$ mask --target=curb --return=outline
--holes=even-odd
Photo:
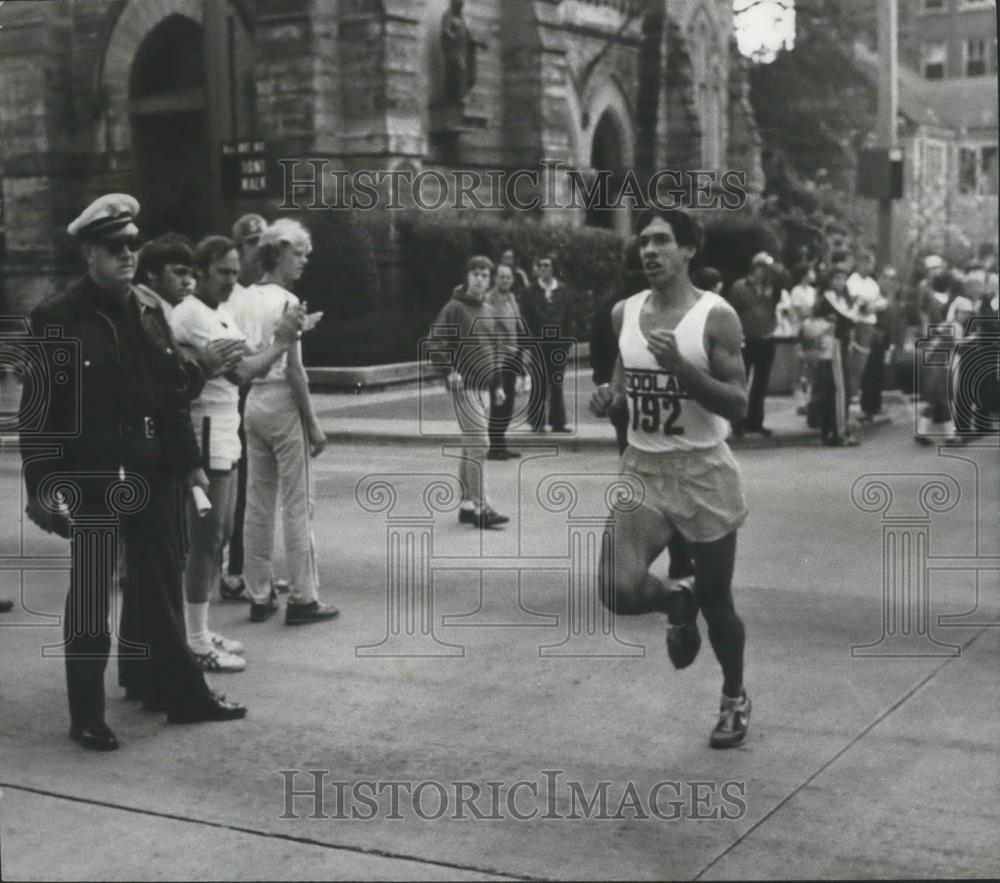
[[[422,435],[416,431],[411,434],[376,432],[352,432],[337,430],[325,431],[327,442],[366,444],[385,446],[425,447],[460,446],[462,441],[460,436],[436,436]],[[733,451],[781,448],[796,448],[823,447],[817,430],[805,429],[789,433],[776,433],[770,437],[746,436],[741,439],[729,438],[728,443]],[[522,436],[520,446],[545,447],[557,446],[571,452],[615,450],[615,440],[613,432],[609,425],[607,436],[586,436],[560,435],[558,439],[548,434]],[[872,423],[857,427],[856,434],[864,438],[873,430],[892,425],[894,421],[890,415],[877,417]],[[509,438],[508,442],[514,449],[519,448],[519,439]]]

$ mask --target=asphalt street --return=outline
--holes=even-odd
[[[213,628],[245,643],[248,666],[243,674],[211,676],[213,684],[249,706],[249,717],[238,723],[174,726],[123,701],[109,665],[108,719],[124,747],[106,756],[85,752],[69,740],[58,622],[66,585],[67,545],[23,525],[18,458],[0,452],[0,596],[15,599],[15,611],[0,618],[0,869],[3,879],[636,879],[995,877],[1000,869],[998,658],[1000,654],[1000,460],[995,442],[953,450],[915,447],[906,419],[870,431],[859,448],[834,450],[808,445],[739,450],[751,515],[740,536],[734,591],[748,632],[746,684],[755,706],[746,745],[725,753],[706,747],[718,704],[721,677],[707,641],[692,668],[674,672],[664,650],[665,619],[655,615],[609,623],[596,602],[594,556],[617,467],[611,448],[561,449],[549,436],[523,441],[521,460],[490,465],[490,495],[513,519],[507,529],[482,534],[456,522],[453,449],[366,440],[333,443],[316,462],[316,534],[324,597],[342,608],[339,621],[302,628],[250,623],[244,604],[214,603]]]

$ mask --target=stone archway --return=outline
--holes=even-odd
[[[203,18],[203,0],[130,0],[117,20],[106,48],[101,73],[101,88],[109,114],[106,124],[108,129],[105,139],[106,144],[115,151],[129,151],[132,147],[131,128],[128,116],[129,82],[132,65],[144,40],[159,23],[173,15],[181,16],[201,26]]]
[[[143,229],[149,236],[176,231],[197,238],[212,230],[212,191],[211,159],[206,114],[204,36],[202,25],[184,16],[171,14],[152,29],[139,46],[130,70],[128,100],[131,139],[135,164],[137,196],[142,204],[141,220]]]
[[[627,172],[634,169],[635,147],[635,135],[629,108],[622,93],[609,81],[597,92],[589,103],[588,122],[590,126],[590,146],[587,164],[598,173],[605,171],[611,172],[609,192],[611,205],[595,205],[587,208],[586,221],[587,225],[616,230],[624,235],[628,234],[630,215],[629,209],[615,204]]]
[[[255,127],[253,64],[253,20],[242,0],[128,0],[115,24],[106,47],[100,71],[100,89],[106,110],[99,133],[99,144],[118,168],[135,170],[135,189],[145,196],[141,218],[145,230],[151,233],[169,229],[195,236],[229,225],[221,188],[220,141],[254,135]]]

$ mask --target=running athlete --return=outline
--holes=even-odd
[[[628,447],[622,457],[622,470],[641,479],[646,493],[642,507],[614,516],[612,560],[601,559],[602,602],[616,614],[637,615],[658,611],[668,615],[667,650],[673,665],[680,670],[693,662],[701,645],[696,618],[699,608],[708,626],[709,641],[724,672],[719,719],[709,738],[711,748],[732,748],[746,739],[751,704],[743,685],[744,624],[735,611],[731,588],[738,530],[747,516],[738,467],[725,441],[731,421],[742,420],[747,404],[746,378],[741,353],[741,324],[734,310],[718,295],[696,289],[689,280],[689,263],[701,245],[701,228],[692,217],[682,210],[651,210],[640,217],[636,226],[642,264],[651,288],[615,305],[612,315],[620,352],[611,388],[601,387],[594,392],[590,408],[600,417],[624,399],[629,410]],[[694,588],[668,588],[647,570],[677,530],[688,539],[695,564]]]

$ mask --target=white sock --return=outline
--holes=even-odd
[[[208,627],[208,602],[200,603],[190,603],[185,600],[185,619],[188,643],[193,652],[200,653],[206,653],[211,650],[210,635]]]
[[[476,507],[474,503],[469,500],[464,500],[460,506],[461,510],[466,511],[475,511]]]

